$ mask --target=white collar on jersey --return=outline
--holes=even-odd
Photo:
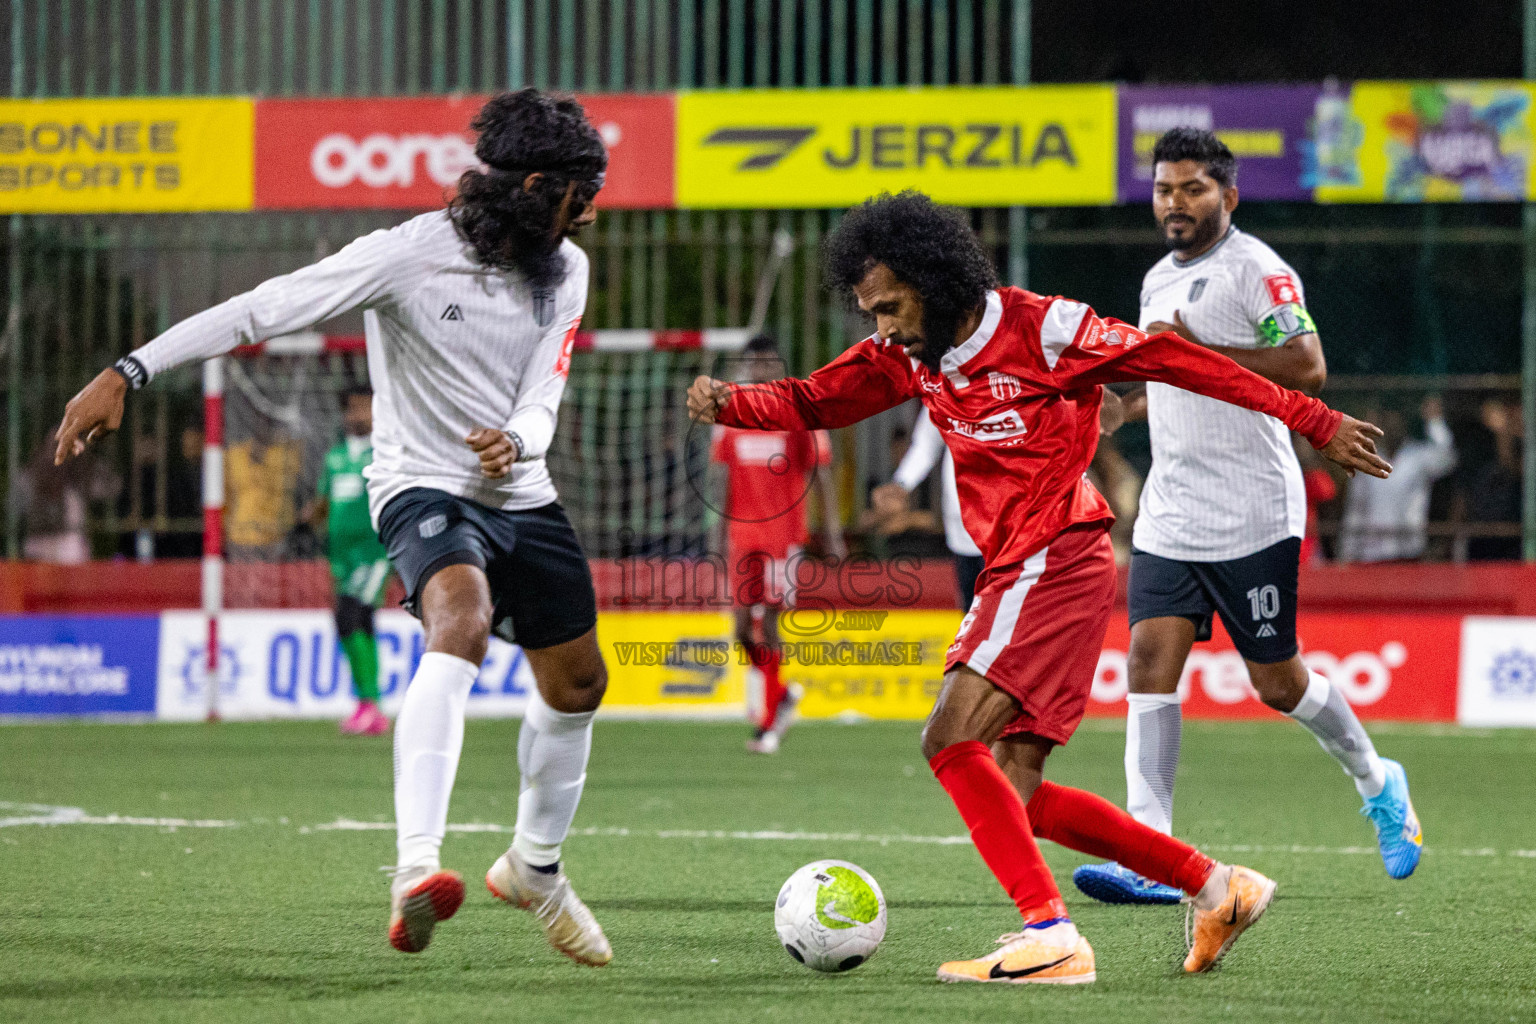
[[[957,389],[968,385],[969,381],[960,371],[960,367],[978,355],[991,339],[1000,322],[1002,314],[1002,303],[999,291],[994,289],[987,292],[983,316],[975,332],[963,343],[952,348],[941,357],[941,369]]]

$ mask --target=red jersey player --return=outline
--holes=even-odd
[[[1347,470],[1386,476],[1391,467],[1374,453],[1377,428],[1334,412],[1315,399],[1288,391],[1171,332],[1150,335],[1095,313],[1082,303],[996,286],[994,269],[964,218],[913,192],[878,197],[850,211],[826,243],[829,280],[875,318],[878,331],[809,377],[744,388],[700,377],[689,391],[690,412],[697,420],[772,431],[843,427],[917,396],[954,454],[963,520],[987,560],[976,597],[948,653],[943,686],[922,733],[923,753],[967,824],[979,853],[1015,902],[1024,924],[987,957],[941,965],[941,981],[1085,983],[1095,978],[1093,950],[1072,923],[1034,836],[1119,863],[1192,896],[1195,924],[1185,971],[1206,971],[1266,909],[1276,884],[1251,869],[1218,863],[1186,844],[1144,825],[1097,795],[1042,780],[1043,763],[1053,746],[1067,741],[1083,714],[1114,595],[1116,573],[1109,538],[1110,508],[1083,476],[1096,448],[1104,383],[1153,379],[1276,416]]]
[[[794,604],[796,565],[807,536],[804,500],[811,489],[819,491],[823,504],[827,554],[839,558],[845,555],[830,476],[831,446],[826,431],[749,431],[718,427],[712,457],[727,468],[727,544],[736,638],[762,678],[762,701],[755,731],[747,746],[750,752],[772,754],[794,719],[799,696],[780,681],[779,611]],[[750,386],[782,377],[783,365],[774,338],[760,333],[748,342],[741,361],[742,377]],[[761,642],[754,634],[755,620],[761,630]]]

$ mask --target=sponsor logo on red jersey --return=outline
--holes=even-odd
[[[1119,323],[1111,324],[1094,317],[1088,324],[1078,347],[1084,350],[1092,350],[1099,348],[1133,347],[1146,339],[1147,334],[1128,325]]]
[[[1300,289],[1290,273],[1278,273],[1266,276],[1263,280],[1271,301],[1276,304],[1300,304],[1302,300]]]
[[[948,417],[949,429],[953,432],[972,439],[989,443],[995,443],[1021,437],[1027,434],[1027,429],[1017,410],[1009,409],[977,421],[964,421]]]

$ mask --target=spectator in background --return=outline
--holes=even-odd
[[[1440,397],[1428,396],[1420,407],[1425,439],[1409,437],[1406,416],[1398,409],[1388,409],[1371,417],[1385,433],[1377,448],[1393,466],[1392,476],[1385,480],[1358,475],[1352,479],[1346,495],[1338,559],[1347,562],[1375,562],[1418,559],[1426,549],[1429,501],[1433,483],[1455,470],[1457,457],[1453,436],[1445,421]]]
[[[1297,435],[1293,435],[1293,442],[1303,474],[1304,490],[1307,506],[1305,531],[1300,551],[1300,565],[1316,564],[1325,560],[1319,532],[1320,507],[1338,498],[1338,485],[1334,477],[1325,467],[1324,461],[1313,448]]]
[[[92,453],[60,466],[54,466],[54,454],[58,441],[56,433],[50,432],[37,447],[26,465],[12,482],[9,499],[21,524],[24,538],[22,552],[24,559],[48,563],[71,565],[88,561],[92,555],[86,529],[88,503],[111,499],[119,491],[120,479],[105,460]]]
[[[118,501],[118,514],[121,519],[140,522],[139,537],[126,536],[120,554],[160,558],[196,558],[202,554],[202,532],[201,466],[204,443],[204,432],[196,426],[187,426],[179,432],[173,444],[162,455],[155,434],[144,433],[135,441],[133,451],[133,473],[138,489],[136,510],[131,487],[125,487]],[[164,471],[164,508],[160,507],[160,473]],[[147,551],[142,545],[143,536],[153,537]],[[148,533],[166,525],[171,527],[161,532]]]
[[[1480,419],[1493,440],[1493,458],[1473,470],[1465,487],[1464,508],[1466,522],[1482,524],[1510,524],[1521,522],[1522,489],[1523,429],[1522,412],[1518,402],[1494,398],[1482,403]],[[1478,560],[1519,559],[1522,555],[1519,536],[1499,537],[1470,537],[1467,546],[1467,558]]]

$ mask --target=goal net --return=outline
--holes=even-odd
[[[686,389],[699,373],[730,374],[729,362],[748,340],[746,330],[667,331],[617,330],[582,333],[577,338],[555,438],[547,461],[560,498],[590,558],[611,559],[652,555],[694,557],[705,555],[715,519],[709,429],[692,426],[686,413]],[[223,608],[325,607],[331,604],[331,582],[324,561],[323,522],[315,521],[313,504],[327,451],[342,440],[343,402],[348,389],[368,385],[365,345],[362,337],[299,334],[237,349],[223,364],[221,425],[208,436],[223,438]]]

